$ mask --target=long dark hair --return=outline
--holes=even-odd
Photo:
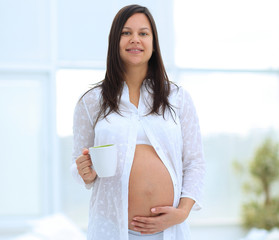
[[[114,19],[111,28],[109,36],[109,40],[107,58],[107,65],[105,77],[99,86],[101,89],[101,94],[102,98],[101,107],[97,120],[102,116],[104,118],[112,112],[115,112],[121,114],[119,111],[119,103],[124,83],[124,75],[125,71],[123,62],[120,56],[120,47],[119,45],[122,31],[125,23],[131,16],[137,13],[141,13],[145,14],[149,21],[152,29],[153,39],[153,52],[148,64],[148,70],[147,75],[149,86],[152,90],[153,98],[153,103],[151,108],[149,114],[164,114],[166,109],[173,110],[171,105],[169,102],[168,97],[170,93],[170,83],[163,62],[160,50],[156,25],[154,20],[149,10],[145,7],[138,5],[128,5],[119,10]]]

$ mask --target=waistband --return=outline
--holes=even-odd
[[[130,229],[128,229],[128,233],[133,235],[145,237],[143,236],[154,236],[158,235],[163,234],[163,231],[152,234],[141,234],[140,232],[134,231]]]

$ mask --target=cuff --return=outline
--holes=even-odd
[[[198,211],[198,210],[202,209],[202,205],[200,201],[198,201],[195,197],[188,195],[181,195],[180,198],[189,198],[194,200],[195,202],[195,203],[192,208],[192,210]]]

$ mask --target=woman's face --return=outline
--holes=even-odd
[[[121,36],[120,41],[120,56],[126,67],[138,66],[142,66],[146,67],[148,66],[148,62],[151,57],[153,50],[153,40],[152,29],[149,21],[145,14],[141,13],[136,13],[129,18],[124,25]]]

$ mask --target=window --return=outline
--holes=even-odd
[[[12,74],[0,74],[0,106],[1,110],[0,139],[1,150],[0,157],[0,182],[1,190],[6,194],[1,194],[0,203],[0,216],[10,216],[21,217],[30,216],[35,217],[44,214],[48,205],[47,201],[47,197],[49,193],[45,179],[48,173],[49,161],[49,155],[47,149],[48,136],[47,131],[48,127],[46,122],[47,108],[44,89],[46,84],[47,75],[22,73]]]
[[[278,15],[279,3],[277,0],[264,1],[258,0],[249,0],[243,1],[239,0],[231,1],[224,1],[220,0],[206,1],[200,0],[194,1],[174,0],[174,25],[176,34],[175,55],[176,65],[183,68],[214,69],[278,69],[279,65],[279,13]]]

